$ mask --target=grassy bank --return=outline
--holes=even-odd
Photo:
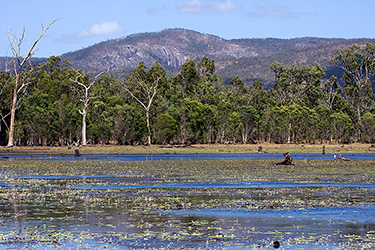
[[[57,154],[68,155],[73,154],[77,148],[81,154],[214,154],[227,153],[231,154],[236,153],[242,154],[259,153],[259,147],[262,147],[262,153],[281,153],[285,152],[298,153],[322,153],[323,145],[321,144],[308,145],[304,144],[273,144],[263,143],[265,144],[241,145],[243,144],[233,145],[209,145],[199,144],[187,146],[183,145],[171,146],[152,145],[150,146],[129,146],[107,145],[97,145],[82,147],[74,147],[70,148],[66,147],[0,147],[0,155],[15,154],[48,154],[59,155]],[[325,144],[325,153],[375,153],[375,148],[370,144],[362,144],[357,143],[353,144],[340,145],[336,144]]]

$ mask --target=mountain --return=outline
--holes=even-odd
[[[170,29],[159,32],[136,34],[120,39],[106,41],[84,49],[62,55],[62,58],[69,60],[74,66],[88,70],[102,70],[106,68],[114,70],[134,69],[142,60],[147,67],[152,65],[157,61],[168,71],[178,71],[182,64],[191,57],[198,60],[205,56],[219,61],[225,59],[232,58],[237,59],[243,57],[255,57],[259,54],[250,47],[228,41],[216,36],[203,34],[193,31],[181,29]]]
[[[200,61],[204,56],[215,60],[216,73],[226,81],[228,81],[237,75],[249,84],[256,80],[260,80],[266,85],[272,84],[273,74],[269,68],[270,63],[277,61],[289,66],[293,64],[299,65],[313,65],[317,61],[329,75],[339,71],[329,61],[339,50],[355,44],[375,43],[375,39],[351,39],[329,38],[315,38],[311,37],[290,39],[277,39],[273,38],[257,39],[237,39],[227,40],[216,36],[183,29],[169,29],[158,32],[133,34],[126,37],[102,42],[80,50],[63,54],[61,58],[69,61],[73,67],[82,69],[89,74],[109,68],[117,76],[121,77],[130,72],[143,61],[146,66],[151,66],[157,61],[166,69],[169,75],[178,73],[182,64],[190,58]]]

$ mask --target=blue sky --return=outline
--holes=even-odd
[[[131,34],[138,33],[159,31],[169,28],[183,28],[214,35],[227,39],[240,38],[289,38],[304,37],[375,38],[374,18],[375,0],[137,0],[18,0],[0,0],[1,5],[0,26],[0,56],[12,56],[9,48],[8,31],[20,37],[24,27],[26,32],[23,48],[27,49],[30,45],[40,34],[42,25],[46,26],[53,20],[59,18],[57,22],[53,24],[41,41],[35,56],[40,57],[58,56],[66,52],[78,50],[109,39],[124,37]]]

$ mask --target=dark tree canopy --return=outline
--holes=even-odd
[[[180,72],[167,78],[165,69],[157,62],[148,69],[142,61],[125,80],[103,75],[92,88],[99,98],[91,100],[90,107],[87,111],[87,143],[106,143],[136,145],[142,144],[247,143],[269,142],[278,143],[345,143],[357,141],[375,143],[375,110],[373,86],[374,66],[374,46],[369,44],[364,47],[355,46],[339,51],[333,62],[341,66],[345,71],[344,76],[332,76],[326,80],[324,71],[318,63],[311,66],[286,66],[277,62],[270,65],[275,77],[275,87],[265,90],[261,81],[254,81],[251,86],[245,85],[241,78],[236,76],[226,84],[215,73],[215,61],[205,57],[199,62],[189,58],[181,67]],[[14,132],[16,145],[71,145],[82,140],[81,129],[83,116],[78,112],[83,109],[78,97],[72,89],[72,79],[76,79],[77,71],[72,69],[67,61],[61,61],[59,57],[51,57],[48,61],[23,72],[31,81],[28,90],[18,104],[17,119]],[[2,145],[7,144],[7,132],[9,128],[9,116],[14,76],[7,72],[0,72],[0,132]],[[81,75],[80,81],[89,83],[93,76]],[[342,87],[340,79],[346,80]]]

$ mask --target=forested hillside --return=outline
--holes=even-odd
[[[261,81],[255,80],[250,87],[240,77],[234,76],[226,85],[218,73],[217,61],[204,55],[202,59],[185,59],[175,75],[167,75],[165,68],[157,60],[151,65],[140,63],[130,71],[128,76],[119,78],[111,71],[102,71],[90,76],[59,57],[51,57],[45,62],[31,68],[26,68],[21,76],[22,81],[29,84],[19,94],[17,106],[15,128],[15,145],[68,145],[105,144],[109,143],[134,145],[145,144],[241,143],[273,142],[278,143],[324,143],[375,142],[375,113],[373,83],[371,80],[375,73],[375,47],[369,43],[364,46],[355,46],[345,47],[331,56],[325,54],[326,60],[331,61],[331,67],[341,68],[341,75],[331,76],[327,80],[327,71],[310,56],[303,57],[300,51],[307,50],[310,45],[305,45],[304,49],[285,55],[290,65],[275,61],[267,66],[275,82],[273,87],[266,89]],[[6,145],[10,109],[15,77],[8,72],[1,70],[0,79],[1,145]],[[322,53],[327,53],[330,45],[321,45]],[[294,64],[301,61],[312,64],[301,66]],[[345,79],[342,86],[337,82],[339,78]],[[237,58],[239,64],[247,62],[242,58]],[[237,40],[238,46],[248,41]],[[312,40],[317,43],[321,43],[320,39]],[[256,53],[249,49],[246,53]],[[229,48],[222,48],[221,53]],[[220,38],[212,38],[219,42]]]
[[[183,29],[168,29],[160,32],[134,34],[126,37],[102,42],[86,48],[60,55],[62,60],[68,60],[71,66],[92,75],[108,68],[116,78],[123,78],[142,62],[148,67],[152,66],[156,60],[166,71],[167,76],[172,76],[177,74],[184,63],[191,58],[196,61],[200,61],[205,56],[215,61],[217,75],[227,83],[234,77],[239,76],[248,87],[256,80],[260,80],[266,89],[272,87],[274,83],[274,75],[268,66],[277,60],[287,66],[295,65],[299,66],[312,65],[316,62],[320,64],[327,74],[327,79],[333,74],[337,75],[343,73],[329,61],[339,50],[354,44],[364,45],[368,42],[374,44],[375,39],[350,39],[328,38],[315,38],[311,37],[290,39],[262,38],[225,40],[219,37]],[[0,70],[5,70],[6,62],[11,62],[10,58],[0,57]],[[36,64],[47,60],[47,58],[32,58]]]
[[[108,68],[116,73],[119,78],[129,73],[141,62],[150,68],[156,60],[165,68],[168,76],[176,74],[184,63],[191,58],[198,62],[205,56],[215,61],[216,73],[227,83],[237,75],[244,81],[246,85],[250,85],[256,80],[261,80],[267,89],[274,84],[274,76],[268,66],[276,60],[288,66],[295,64],[299,66],[312,65],[316,62],[320,64],[327,73],[329,79],[331,72],[336,72],[337,68],[330,64],[329,60],[339,50],[357,43],[363,45],[367,42],[374,44],[375,39],[352,39],[316,38],[277,39],[273,38],[257,39],[240,39],[226,40],[219,37],[183,29],[168,29],[160,32],[134,34],[124,38],[106,41],[81,50],[64,54],[60,57],[69,61],[72,66],[88,72],[97,72]]]

